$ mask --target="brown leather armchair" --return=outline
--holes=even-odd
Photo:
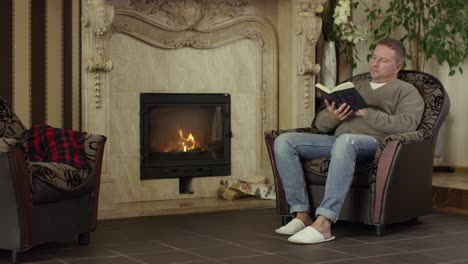
[[[96,229],[97,214],[101,167],[105,141],[106,137],[99,135],[84,134],[84,145],[86,168],[80,170],[66,164],[46,162],[31,162],[27,160],[26,155],[28,139],[28,131],[4,99],[0,98],[0,235],[0,249],[11,250],[11,262],[16,264],[21,252],[43,243],[75,237],[80,244],[87,245],[90,240],[90,232]]]
[[[375,156],[373,162],[366,164],[357,164],[353,181],[339,216],[339,220],[356,221],[375,226],[377,235],[385,235],[385,225],[417,219],[418,217],[431,212],[432,204],[432,181],[433,161],[437,135],[440,127],[448,114],[450,106],[450,100],[441,82],[433,76],[423,72],[403,70],[399,74],[398,78],[414,85],[419,91],[425,102],[425,108],[421,123],[416,131],[388,136],[382,143]],[[315,119],[313,119],[311,127],[265,132],[265,139],[273,170],[277,198],[276,203],[277,213],[282,216],[284,225],[291,217],[283,189],[281,179],[278,174],[274,153],[274,142],[276,137],[282,133],[292,131],[307,133],[320,133],[315,126]],[[314,208],[318,207],[324,195],[326,178],[328,170],[329,160],[324,159],[304,160],[302,164],[305,174],[311,206]],[[350,82],[370,78],[369,72],[351,77]],[[324,108],[320,105],[319,110]]]

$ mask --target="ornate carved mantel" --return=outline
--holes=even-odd
[[[101,108],[101,91],[103,84],[102,75],[112,70],[113,66],[112,62],[109,58],[106,48],[107,48],[110,36],[110,31],[114,17],[114,7],[107,4],[105,0],[89,0],[89,6],[84,10],[82,18],[82,25],[87,46],[85,49],[88,54],[84,55],[88,58],[85,67],[87,72],[89,72],[92,79],[90,80],[94,89],[95,104],[96,108]]]
[[[159,51],[177,51],[188,48],[198,50],[213,50],[244,41],[254,46],[255,68],[255,98],[258,122],[252,134],[255,138],[255,161],[258,175],[269,174],[271,169],[263,141],[263,131],[277,129],[280,112],[278,99],[279,95],[278,34],[274,24],[261,15],[257,15],[255,9],[250,7],[256,0],[125,0],[114,1],[120,5],[112,6],[113,1],[97,0],[88,0],[84,4],[82,21],[83,39],[83,130],[110,135],[103,171],[111,174],[109,179],[117,177],[115,189],[117,193],[121,187],[129,188],[133,180],[123,175],[116,177],[112,171],[117,165],[119,157],[113,155],[113,144],[122,139],[112,137],[113,126],[110,122],[113,111],[110,105],[116,105],[111,96],[114,88],[110,84],[111,76],[119,68],[118,60],[108,53],[115,37],[136,40],[140,43],[144,43]],[[297,107],[295,124],[310,123],[313,113],[313,100],[308,101],[314,81],[314,75],[321,69],[315,62],[315,47],[322,23],[315,14],[322,11],[322,6],[315,0],[295,0],[294,14],[289,14],[294,21],[294,28],[291,28],[294,46],[294,58],[290,58],[293,65],[287,74],[295,75],[294,86],[285,88],[294,90],[297,96],[291,103],[291,107]],[[114,199],[119,202],[139,201],[137,190],[130,194],[126,194]]]
[[[310,1],[300,0],[298,3],[298,15],[295,32],[298,36],[299,40],[298,44],[302,47],[298,50],[300,53],[300,60],[297,69],[299,75],[316,75],[320,70],[320,66],[315,63],[315,55],[313,51],[320,36],[322,20],[316,16],[316,12],[322,12],[324,7],[320,4],[316,4],[315,1]]]
[[[298,102],[301,107],[297,109],[298,115],[298,126],[304,127],[310,124],[310,117],[314,115],[314,93],[315,75],[320,72],[320,65],[316,64],[315,48],[321,33],[322,19],[316,15],[324,10],[322,3],[327,1],[313,0],[296,0],[296,19],[295,23],[296,45],[296,54],[297,76]]]
[[[198,49],[213,49],[243,39],[251,39],[257,41],[262,54],[262,67],[260,88],[265,89],[262,108],[265,126],[262,131],[277,128],[277,116],[278,72],[277,57],[278,51],[275,32],[271,24],[261,17],[241,15],[243,5],[240,1],[235,4],[225,1],[206,0],[202,1],[168,1],[157,0],[153,1],[130,1],[134,9],[115,9],[116,16],[112,29],[112,33],[122,33],[159,48],[168,49],[177,49],[187,47]],[[158,16],[161,12],[164,16]],[[169,10],[178,10],[172,12]]]
[[[148,1],[138,0],[132,0],[130,4],[135,10],[141,13],[152,17],[162,25],[164,25],[177,31],[188,30],[204,31],[214,27],[215,25],[239,16],[243,15],[245,3],[241,1],[209,0],[188,0],[182,1],[160,0],[152,0]]]

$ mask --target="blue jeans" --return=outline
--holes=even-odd
[[[301,160],[309,160],[321,158],[329,158],[330,162],[325,189],[325,194],[320,206],[316,209],[315,214],[324,216],[333,222],[338,221],[338,216],[353,178],[356,161],[368,161],[372,160],[380,143],[374,137],[365,135],[344,134],[337,137],[335,136],[307,133],[288,132],[277,137],[274,143],[274,150],[278,172],[282,182],[291,213],[302,212],[311,213],[311,209],[303,169],[301,164]]]

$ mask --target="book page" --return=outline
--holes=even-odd
[[[346,82],[341,84],[340,84],[336,86],[333,90],[334,91],[349,89],[349,88],[353,88],[355,87],[353,83],[351,82]]]
[[[326,93],[327,93],[329,94],[333,92],[331,89],[319,83],[318,82],[315,86]]]

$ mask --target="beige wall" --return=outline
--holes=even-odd
[[[13,54],[13,106],[17,115],[27,127],[29,126],[31,121],[30,96],[31,91],[30,82],[30,17],[30,4],[29,0],[15,0],[13,8],[13,39],[14,43]]]
[[[43,123],[58,127],[64,127],[64,88],[64,58],[65,54],[64,45],[64,34],[65,26],[63,22],[64,0],[45,0],[45,36],[42,40],[45,44],[45,60],[43,65],[31,66],[31,55],[35,50],[31,43],[31,16],[34,10],[31,10],[31,4],[33,0],[14,0],[13,5],[13,100],[13,106],[17,114],[27,127],[35,123]],[[79,104],[79,85],[80,81],[79,74],[79,28],[80,22],[79,1],[71,1],[73,33],[72,38],[72,104],[73,113],[71,118],[72,128],[79,129],[80,125]],[[38,105],[39,109],[33,109],[33,102],[38,99],[32,96],[34,87],[31,82],[31,74],[39,71],[45,72],[45,102]],[[45,110],[45,119],[33,122],[31,117],[33,111]]]
[[[293,98],[293,92],[291,88],[293,84],[292,70],[293,64],[293,45],[292,41],[293,37],[293,22],[291,14],[292,14],[293,5],[292,1],[279,1],[278,6],[278,22],[277,29],[278,33],[279,57],[279,101],[278,99],[279,107],[279,128],[281,129],[293,127],[293,121],[294,112],[291,106]]]
[[[468,60],[466,60],[462,67],[463,67],[465,73],[463,75],[458,73],[452,77],[448,75],[448,67],[441,67],[435,62],[431,61],[428,65],[425,70],[438,78],[442,83],[448,92],[451,102],[450,112],[446,121],[446,132],[442,139],[445,142],[443,150],[444,156],[444,161],[450,165],[453,165],[457,167],[468,167],[468,138],[467,134],[468,128],[468,124],[466,116],[468,113],[468,66]]]

